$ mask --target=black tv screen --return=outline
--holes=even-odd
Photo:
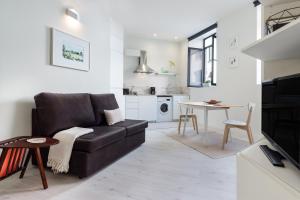
[[[295,74],[295,75],[277,78],[271,81],[265,82],[262,85],[262,131],[265,136],[272,144],[284,157],[292,162],[296,167],[300,169],[300,74]]]

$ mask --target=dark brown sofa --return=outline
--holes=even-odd
[[[69,94],[45,93],[40,93],[34,97],[36,108],[32,110],[32,136],[43,136],[52,137],[56,132],[76,126],[93,128],[94,132],[82,136],[77,138],[74,144],[70,162],[69,172],[82,178],[90,175],[121,157],[145,142],[145,129],[148,125],[148,121],[136,120],[126,120],[118,123],[112,126],[108,126],[104,114],[104,110],[115,109],[119,107],[113,94],[89,94],[85,93]],[[42,149],[43,162],[46,167],[49,149]],[[33,159],[33,164],[37,163]]]

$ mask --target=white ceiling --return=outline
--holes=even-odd
[[[124,25],[126,34],[144,37],[153,38],[153,34],[156,33],[158,39],[173,40],[176,35],[181,40],[190,36],[196,33],[218,21],[221,18],[234,11],[246,6],[253,6],[251,0],[111,0],[113,18]]]

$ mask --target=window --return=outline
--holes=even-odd
[[[204,76],[204,82],[210,82],[212,86],[213,85],[216,85],[217,71],[217,63],[216,58],[217,54],[216,47],[217,42],[216,38],[216,34],[214,34],[204,39],[204,67],[205,71]]]
[[[212,85],[217,85],[217,37],[216,32],[217,24],[215,24],[189,38],[188,59],[188,87],[203,87],[204,83]]]
[[[188,79],[189,87],[196,87],[202,85],[203,63],[203,50],[198,48],[188,48],[188,58],[189,56],[188,63],[189,68],[188,73]]]

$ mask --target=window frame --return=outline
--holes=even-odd
[[[203,87],[203,84],[205,81],[206,68],[205,61],[205,49],[211,47],[212,47],[212,72],[211,85],[216,87],[217,83],[216,77],[214,77],[214,61],[217,59],[214,59],[215,38],[216,40],[217,38],[217,33],[214,33],[210,35],[203,39],[203,45],[202,52],[203,57],[202,62],[203,62],[202,67],[202,72],[203,70],[201,77],[202,80],[200,86],[190,85],[190,49],[199,49],[201,48],[198,48],[188,47],[188,64],[187,71],[188,69],[187,76],[187,87],[195,87],[199,88]],[[188,40],[189,41],[193,40],[213,30],[213,29],[217,29],[218,25],[216,22],[215,24],[214,24],[199,32],[189,37]],[[212,37],[212,44],[206,47],[205,46],[205,40],[211,37]]]
[[[188,70],[187,77],[188,75],[187,80],[187,86],[189,87],[193,87],[198,88],[203,87],[203,80],[201,80],[200,84],[198,85],[191,85],[190,80],[190,73],[191,65],[190,65],[191,63],[190,58],[191,54],[191,50],[198,50],[202,51],[202,58],[203,56],[203,49],[201,48],[188,47]],[[202,75],[201,79],[204,79],[203,78],[203,72]],[[202,66],[203,64],[203,57],[202,59]]]
[[[212,86],[216,86],[217,84],[218,83],[214,83],[214,79],[217,78],[213,76],[215,68],[214,70],[214,61],[215,61],[214,57],[214,53],[215,45],[214,46],[215,40],[217,37],[216,33],[213,33],[213,34],[203,39],[203,68],[204,74],[203,72],[202,77],[203,75],[202,80],[205,81],[201,83],[203,84],[206,80],[205,79],[206,71],[206,67],[205,63],[206,59],[206,55],[205,50],[208,48],[212,48],[211,53],[212,54],[211,57],[212,58],[211,63],[212,71],[211,84]],[[212,38],[212,42],[211,45],[205,46],[205,40],[209,39],[207,38]]]

